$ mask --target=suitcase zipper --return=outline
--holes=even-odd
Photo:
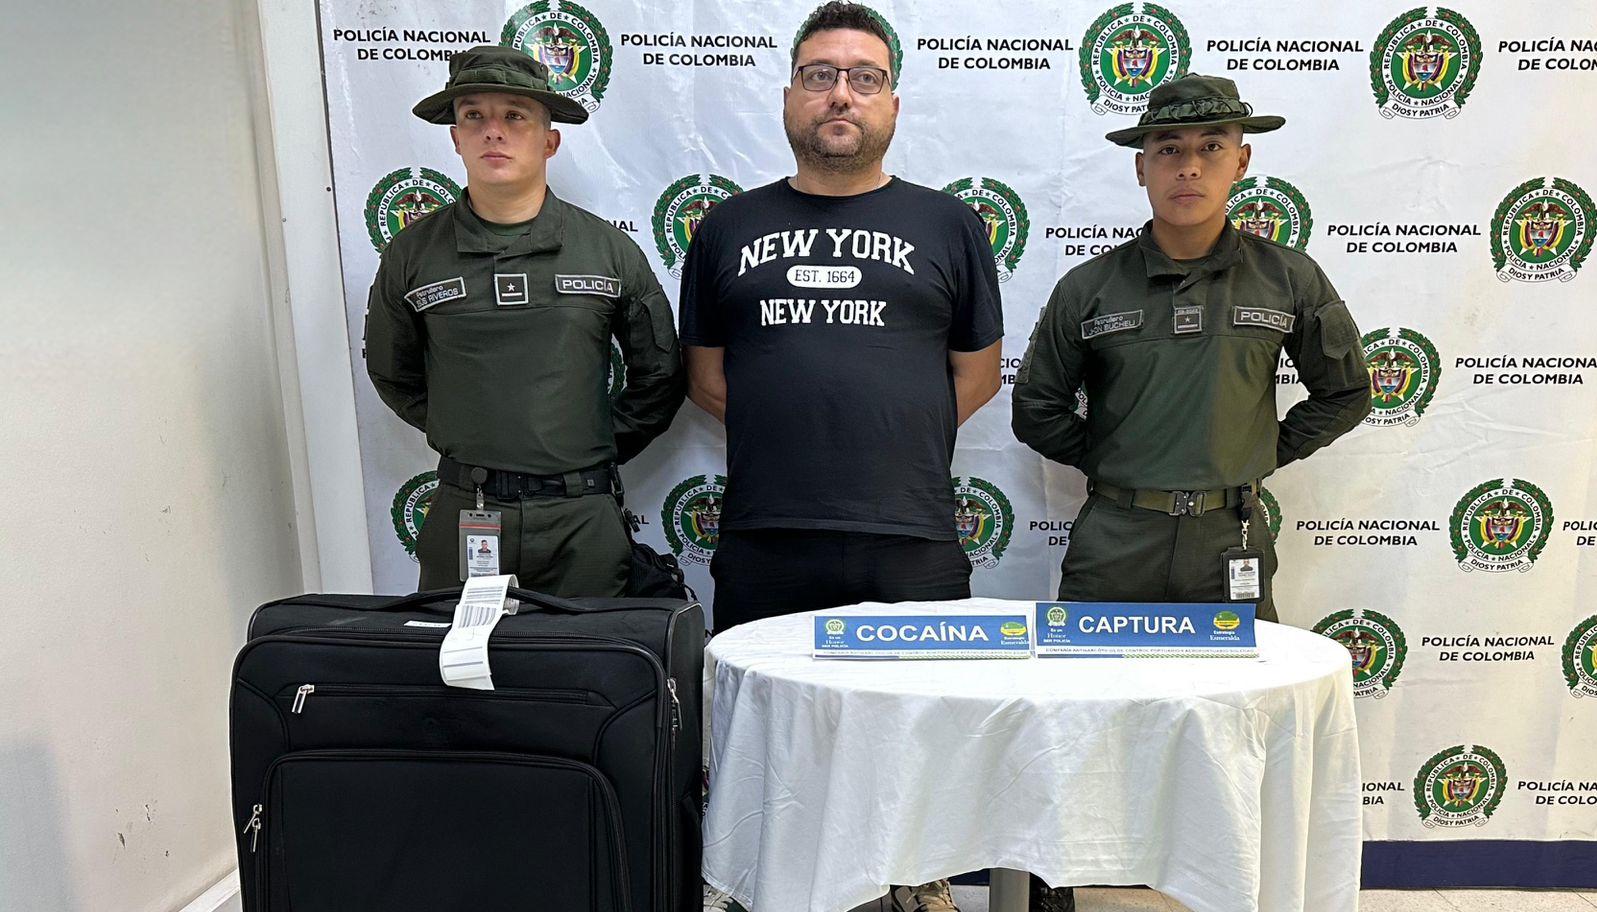
[[[253,805],[251,818],[245,827],[245,831],[250,833],[251,837],[250,849],[252,864],[249,886],[256,912],[268,912],[268,865],[270,853],[257,854],[259,840],[263,830],[263,809],[267,798],[262,788],[262,803]]]
[[[664,847],[659,868],[663,873],[657,893],[657,901],[662,908],[669,908],[677,894],[675,863],[676,824],[675,819],[675,773],[674,766],[676,742],[684,718],[673,670],[662,663],[662,670],[666,676],[666,683],[672,702],[672,713],[669,744],[656,787],[665,793],[655,795],[655,804],[667,808],[662,842]],[[674,656],[674,644],[679,620],[688,612],[697,607],[702,608],[695,598],[672,610],[666,624],[664,652],[667,662]],[[680,886],[685,890],[697,890],[697,883]],[[698,648],[703,649],[702,642]]]
[[[256,853],[258,846],[258,841],[262,828],[263,804],[254,804],[252,816],[243,829],[242,834],[249,834],[251,841],[250,850],[252,855]]]
[[[671,739],[673,746],[682,723],[682,708],[678,694],[677,683],[675,677],[669,677],[666,682],[671,702]]]
[[[542,702],[587,704],[591,702],[588,692],[574,690],[519,688],[501,688],[491,691],[476,691],[443,685],[427,686],[340,684],[303,684],[296,690],[291,709],[291,714],[303,714],[309,698],[313,693],[333,697],[341,696],[412,697],[435,697],[451,699],[488,700],[523,700],[532,699]]]

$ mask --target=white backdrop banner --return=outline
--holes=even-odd
[[[1259,111],[1286,115],[1286,129],[1254,139],[1253,175],[1234,188],[1231,215],[1239,226],[1313,254],[1349,303],[1372,361],[1373,416],[1342,441],[1268,480],[1268,508],[1281,559],[1276,595],[1282,620],[1331,635],[1349,648],[1359,698],[1368,840],[1436,844],[1414,884],[1464,879],[1488,862],[1597,865],[1597,550],[1597,322],[1591,318],[1597,179],[1597,0],[1540,6],[1476,2],[1458,9],[1369,0],[1308,4],[1212,0],[1114,5],[924,0],[875,7],[899,43],[902,111],[887,170],[965,198],[991,224],[1005,307],[1004,390],[962,428],[952,471],[969,507],[961,526],[978,596],[1050,598],[1085,485],[1079,472],[1040,460],[1009,432],[1009,386],[1040,308],[1060,274],[1133,236],[1149,211],[1128,152],[1102,138],[1142,112],[1150,88],[1187,71],[1233,76]],[[649,255],[673,300],[692,218],[728,195],[793,173],[779,115],[794,34],[811,6],[734,0],[534,2],[322,0],[321,35],[350,339],[361,340],[366,296],[383,245],[411,219],[457,197],[465,175],[445,129],[413,118],[410,106],[444,84],[449,56],[476,43],[511,44],[550,62],[562,90],[594,112],[589,124],[567,128],[550,176],[557,193],[627,231]],[[624,469],[630,506],[643,516],[645,541],[676,554],[707,603],[725,461],[721,427],[688,403],[669,432]],[[357,342],[353,358],[374,572],[379,592],[415,588],[414,536],[425,519],[436,456],[376,398]],[[1285,359],[1277,379],[1282,410],[1305,394]]]

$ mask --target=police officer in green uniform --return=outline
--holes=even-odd
[[[587,110],[549,89],[546,66],[515,49],[480,45],[451,58],[446,88],[416,104],[413,113],[427,122],[447,125],[469,178],[462,198],[421,218],[396,235],[385,251],[370,293],[366,334],[367,369],[381,398],[402,419],[423,432],[440,456],[438,488],[417,543],[422,590],[456,585],[470,573],[515,573],[525,586],[561,596],[613,596],[623,594],[631,548],[617,496],[621,489],[616,465],[630,459],[666,430],[685,396],[685,380],[669,304],[643,253],[630,238],[603,220],[556,197],[547,187],[547,162],[559,149],[560,135],[550,122],[582,124]],[[626,388],[612,404],[607,390],[612,337],[619,343],[626,369]],[[481,540],[495,536],[497,547],[483,550]]]
[[[1057,283],[1035,330],[1014,387],[1012,424],[1016,437],[1049,459],[1079,468],[1087,476],[1089,496],[1074,523],[1058,596],[1063,601],[1256,602],[1260,618],[1277,619],[1268,584],[1277,564],[1267,528],[1254,511],[1259,483],[1275,470],[1314,452],[1359,425],[1372,406],[1359,332],[1346,306],[1315,262],[1303,253],[1239,230],[1227,218],[1229,190],[1246,175],[1252,152],[1243,135],[1278,129],[1284,118],[1254,115],[1230,79],[1189,74],[1155,89],[1138,125],[1107,134],[1110,141],[1136,150],[1136,174],[1152,206],[1152,219],[1138,237],[1071,270]],[[1278,419],[1275,377],[1280,352],[1290,355],[1310,396]],[[1032,909],[1047,912],[1074,908],[1068,889],[1049,891],[1033,876]],[[1078,417],[1076,392],[1085,386],[1088,415]]]

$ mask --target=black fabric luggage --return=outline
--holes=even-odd
[[[437,659],[459,589],[402,597],[307,595],[266,604],[256,611],[235,665],[231,704],[232,784],[245,912],[423,912],[526,910],[554,912],[697,912],[700,908],[701,699],[704,613],[694,601],[654,599],[560,599],[514,588],[520,613],[501,619],[488,645],[494,691],[444,686]]]

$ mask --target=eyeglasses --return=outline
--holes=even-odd
[[[817,63],[798,66],[795,72],[803,88],[813,92],[824,92],[832,90],[840,74],[846,77],[850,90],[858,94],[869,95],[880,93],[888,82],[888,71],[876,66],[861,66],[841,68],[828,64]]]

